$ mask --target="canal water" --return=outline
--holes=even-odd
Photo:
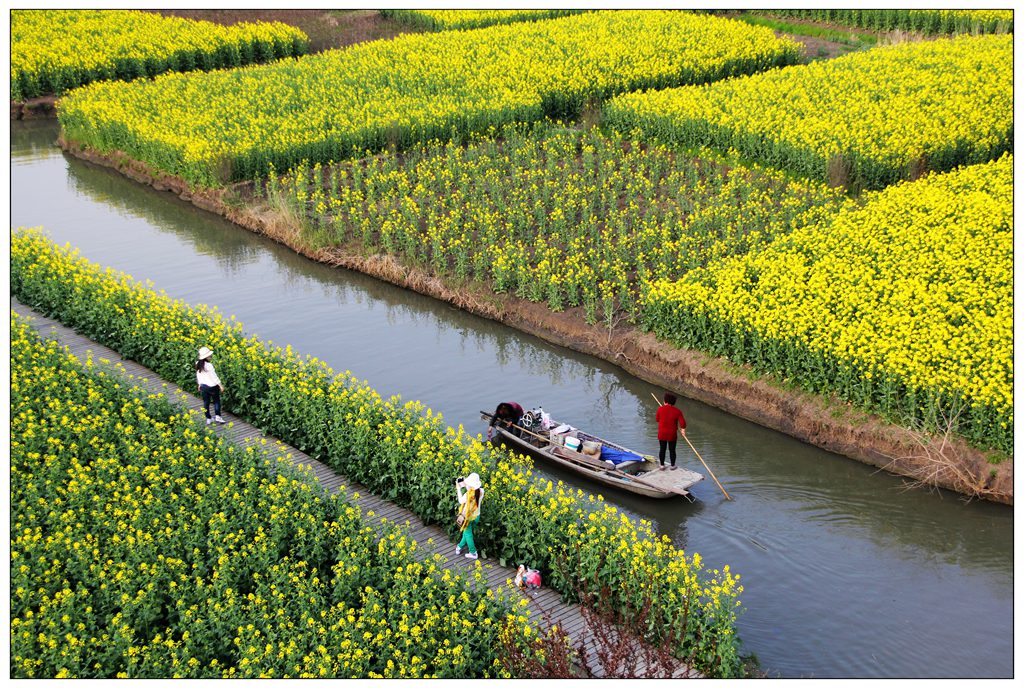
[[[1013,677],[1013,511],[1006,506],[966,502],[947,492],[906,491],[902,480],[687,399],[680,399],[692,441],[735,500],[727,502],[710,476],[694,489],[697,502],[648,500],[606,492],[606,498],[627,512],[649,520],[680,547],[700,554],[711,569],[729,565],[745,585],[739,631],[746,652],[754,652],[770,676],[832,678]],[[348,271],[321,266],[171,196],[130,181],[115,172],[67,157],[54,145],[58,129],[54,122],[11,122],[11,226],[42,226],[56,242],[75,245],[87,259],[125,272],[187,302],[215,305],[264,339],[322,359],[338,371],[350,370],[382,394],[421,400],[455,426],[462,425],[474,434],[486,430],[477,413],[512,399],[529,408],[540,405],[553,416],[640,450],[656,451],[653,393],[664,391],[602,361],[561,348],[421,296]],[[680,464],[707,474],[684,442],[680,443]],[[591,484],[540,465],[538,471],[588,490]]]

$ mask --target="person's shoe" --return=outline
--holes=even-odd
[[[216,415],[214,419],[217,423],[221,424],[225,424],[226,422],[220,415]]]
[[[465,558],[474,560],[478,559],[478,553],[469,552],[465,554]]]
[[[677,466],[673,465],[672,467],[671,465],[671,470],[677,470]]]
[[[209,425],[213,423],[214,422],[213,419],[209,418],[207,418],[205,419],[206,425]]]
[[[458,555],[462,553],[462,548],[458,546],[456,546],[455,549],[455,555]]]

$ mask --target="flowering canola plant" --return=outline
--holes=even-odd
[[[308,48],[308,37],[298,29],[279,22],[243,22],[229,26],[132,10],[12,10],[11,15],[11,98],[18,101],[51,93],[59,95],[78,86],[100,80],[149,77],[168,71],[204,70],[267,61],[283,57],[304,54]]]
[[[520,9],[516,10],[380,10],[381,14],[412,25],[434,30],[472,29],[498,24],[541,20],[579,13],[586,10],[568,10],[564,9],[548,10],[531,10]]]
[[[21,318],[11,314],[11,674],[15,677],[290,677],[508,677],[501,662],[499,632],[526,639],[537,632],[506,593],[490,591],[480,569],[464,575],[445,570],[438,554],[417,562],[417,543],[392,524],[378,533],[366,523],[358,507],[324,491],[307,469],[296,469],[285,456],[272,459],[262,445],[240,448],[200,429],[189,412],[161,395],[151,394],[89,360],[82,363],[52,341],[42,341]]]
[[[416,402],[404,402],[397,397],[386,400],[348,373],[337,375],[319,359],[299,356],[289,348],[271,348],[257,338],[244,335],[241,324],[208,308],[193,308],[111,269],[102,269],[53,244],[37,230],[16,229],[11,235],[11,292],[25,302],[157,372],[162,377],[185,387],[194,384],[191,369],[181,362],[193,360],[195,348],[205,344],[218,352],[218,373],[231,382],[231,409],[257,426],[331,466],[379,495],[414,511],[426,523],[440,523],[453,535],[453,478],[477,471],[488,491],[488,508],[482,512],[478,545],[493,558],[527,561],[545,572],[547,583],[568,597],[575,595],[582,576],[608,584],[610,598],[624,614],[636,613],[651,598],[660,621],[649,629],[653,640],[672,629],[685,641],[676,651],[699,670],[710,676],[736,676],[742,672],[735,626],[742,586],[729,568],[706,570],[698,554],[689,555],[675,548],[666,536],[657,537],[646,522],[635,523],[597,497],[534,478],[528,458],[496,456],[478,438],[444,425],[442,418]],[[650,596],[637,588],[637,580],[658,581]]]
[[[799,45],[766,29],[731,20],[675,11],[587,12],[564,18],[434,34],[411,34],[267,65],[207,73],[167,74],[148,82],[91,84],[64,97],[58,112],[64,138],[106,152],[116,150],[200,186],[265,176],[272,164],[281,171],[305,159],[313,161],[341,160],[394,144],[402,148],[434,138],[444,139],[513,122],[578,112],[585,104],[628,90],[704,82],[796,62]]]
[[[492,289],[547,303],[555,311],[581,306],[587,322],[613,322],[622,313],[636,319],[641,295],[650,279],[673,279],[721,257],[753,250],[802,224],[816,222],[839,207],[840,194],[819,183],[792,180],[779,173],[706,156],[687,155],[588,129],[541,123],[506,129],[500,140],[488,135],[463,144],[430,142],[399,155],[390,153],[339,165],[303,164],[267,181],[267,195],[289,207],[307,225],[306,239],[315,246],[356,244],[365,249],[385,252],[460,280],[470,278],[491,283]]]
[[[903,43],[717,83],[618,96],[605,106],[606,121],[623,131],[641,130],[644,135],[685,145],[710,145],[735,149],[757,161],[807,176],[857,188],[877,189],[928,170],[946,171],[962,164],[988,161],[1013,148],[1013,36],[989,35]]]
[[[1013,156],[1006,154],[997,161],[933,175],[868,195],[862,205],[852,202],[830,222],[803,227],[761,251],[726,259],[693,272],[682,280],[655,283],[644,306],[645,325],[678,345],[705,350],[792,380],[815,392],[832,393],[897,419],[920,420],[937,427],[945,417],[956,419],[955,429],[974,442],[1013,454]]]

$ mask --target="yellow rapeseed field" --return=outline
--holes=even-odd
[[[603,134],[598,129],[539,124],[521,128],[507,127],[499,138],[493,134],[461,144],[430,142],[399,154],[388,153],[335,166],[302,165],[268,181],[268,196],[290,208],[307,229],[303,236],[314,248],[360,243],[365,250],[381,250],[462,280],[470,277],[490,284],[495,290],[546,303],[553,311],[582,306],[586,321],[613,324],[622,314],[635,321],[641,294],[650,279],[673,279],[722,256],[754,250],[799,225],[814,222],[838,208],[841,194],[815,182],[791,179],[774,170],[751,167],[711,154],[683,155],[664,146]]]
[[[21,100],[47,94],[59,94],[92,81],[152,76],[167,71],[183,71],[235,66],[306,53],[309,39],[299,29],[277,22],[244,22],[229,26],[132,10],[13,10],[11,14],[11,77],[12,99]]]
[[[89,360],[83,363],[52,342],[42,341],[20,318],[12,315],[11,562],[11,675],[20,678],[323,677],[462,678],[509,677],[501,662],[500,631],[525,643],[536,632],[517,600],[489,590],[480,567],[463,574],[445,569],[439,554],[418,561],[418,544],[393,525],[380,534],[345,497],[325,493],[308,469],[296,469],[286,457],[271,459],[263,445],[236,446],[199,427],[193,415],[161,395],[151,394]],[[473,618],[472,637],[459,622],[460,617]]]
[[[961,164],[987,161],[1012,148],[1013,120],[1013,35],[975,36],[896,44],[836,58],[707,85],[623,95],[608,103],[604,112],[613,125],[628,133],[638,128],[646,135],[687,145],[713,145],[724,148],[733,147],[756,160],[804,175],[856,188],[880,188],[901,179],[912,178],[926,170],[947,170]]]
[[[586,12],[557,19],[434,34],[410,34],[269,65],[203,73],[165,75],[144,83],[98,83],[79,89],[64,98],[58,113],[65,138],[105,151],[117,150],[199,185],[212,186],[227,181],[265,176],[271,164],[282,171],[304,159],[323,162],[361,156],[369,149],[441,139],[504,124],[578,112],[585,103],[634,89],[703,82],[795,62],[799,45],[776,37],[770,30],[730,20],[681,12]]]
[[[942,427],[946,418],[955,418],[954,427],[975,442],[1013,453],[1013,157],[1008,153],[997,161],[903,183],[867,197],[863,205],[852,202],[830,222],[803,227],[761,251],[715,263],[679,281],[656,283],[645,305],[646,323],[656,332],[680,344],[708,350],[791,379],[816,392],[835,393],[905,421],[917,419]]]

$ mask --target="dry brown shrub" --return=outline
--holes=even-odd
[[[584,622],[583,627],[572,639],[562,627],[552,622],[549,612],[544,609],[541,635],[529,641],[511,636],[510,626],[500,633],[503,646],[501,655],[504,667],[516,678],[687,678],[700,676],[672,654],[672,648],[680,646],[675,633],[668,632],[660,643],[651,643],[645,631],[653,602],[649,595],[639,613],[625,619],[610,603],[612,596],[606,587],[591,592],[582,588],[577,591],[580,601],[579,608]]]
[[[892,45],[908,42],[919,42],[927,39],[919,33],[905,31],[897,29],[880,35],[878,43],[879,46]]]
[[[847,157],[841,154],[835,154],[828,160],[826,170],[827,182],[829,186],[836,187],[848,187],[852,178],[852,163]]]
[[[993,485],[995,469],[986,469],[968,460],[963,454],[955,440],[960,411],[950,413],[942,412],[940,431],[930,432],[920,427],[908,427],[908,432],[917,444],[916,448],[908,454],[890,458],[883,470],[909,477],[904,489],[929,489],[937,492],[940,486],[960,493],[967,502],[977,498],[989,499],[1000,493]]]
[[[301,215],[283,197],[280,193],[270,193],[266,199],[266,204],[259,209],[254,208],[250,211],[257,219],[263,234],[274,240],[285,244],[294,248],[301,245],[301,237],[303,225]]]
[[[919,179],[927,174],[929,170],[927,157],[923,154],[909,162],[907,172],[907,178],[912,181]]]

